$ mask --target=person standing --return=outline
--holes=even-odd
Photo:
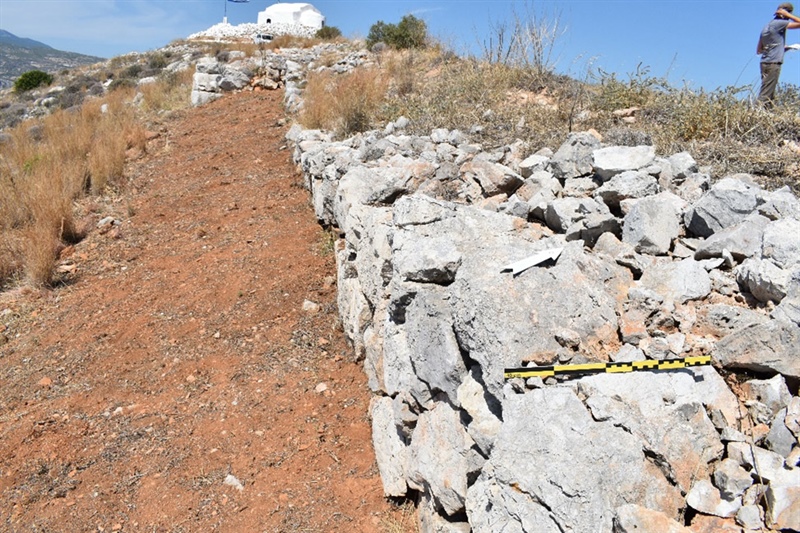
[[[774,96],[781,70],[786,44],[786,30],[800,28],[800,18],[792,14],[794,6],[786,1],[778,6],[773,20],[768,23],[762,30],[757,47],[757,54],[761,55],[761,86],[758,101],[767,107],[772,107],[774,103]]]

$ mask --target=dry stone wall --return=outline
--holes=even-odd
[[[690,532],[800,530],[800,513],[800,201],[787,189],[764,191],[749,174],[713,178],[699,168],[690,154],[658,155],[652,146],[606,146],[595,133],[572,133],[559,148],[534,150],[526,140],[488,151],[461,132],[437,129],[422,137],[405,134],[409,121],[401,117],[384,128],[335,142],[329,133],[293,127],[288,135],[320,223],[337,229],[338,306],[344,330],[364,368],[374,395],[371,407],[374,446],[386,496],[416,498],[422,532],[614,532],[653,531]],[[702,354],[712,356],[713,365],[673,371],[505,381],[503,368],[598,361],[609,362],[670,359]],[[317,57],[313,51],[292,51],[277,59],[289,110],[302,107],[302,79]],[[516,274],[503,271],[508,264],[554,248],[558,257]],[[335,68],[345,71],[370,59],[357,54]]]
[[[686,152],[662,158],[649,146],[606,146],[592,133],[573,134],[557,149],[533,152],[524,144],[487,151],[457,131],[436,130],[427,136],[405,135],[403,118],[385,128],[336,142],[326,133],[293,128],[289,135],[320,223],[337,228],[342,236],[337,254],[340,312],[345,330],[365,368],[375,397],[372,403],[373,437],[386,496],[418,496],[422,531],[704,531],[800,528],[798,384],[800,379],[800,263],[798,201],[788,189],[765,191],[747,174],[711,180]],[[504,381],[504,367],[675,358],[711,354],[714,365],[677,371]],[[557,259],[515,275],[501,272],[507,264],[555,247],[563,250]]]

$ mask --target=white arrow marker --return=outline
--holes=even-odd
[[[539,252],[522,260],[507,265],[501,269],[501,273],[511,272],[515,276],[524,271],[532,267],[540,264],[548,260],[552,260],[554,261],[559,257],[563,250],[563,248],[554,248]]]

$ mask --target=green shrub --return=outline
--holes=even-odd
[[[32,70],[21,75],[14,83],[14,91],[18,93],[26,92],[44,85],[50,85],[53,81],[53,76],[45,72],[38,70]]]
[[[371,27],[367,37],[367,45],[371,47],[378,42],[382,42],[396,49],[425,48],[428,39],[426,23],[422,20],[417,18],[412,15],[405,15],[397,25],[384,23],[383,21],[379,21]]]
[[[130,79],[122,78],[114,80],[109,86],[107,91],[112,92],[117,90],[136,87],[136,82]]]
[[[427,40],[427,27],[424,21],[411,15],[406,15],[401,20],[396,29],[392,42],[388,43],[400,49],[417,48],[421,48],[425,47]]]
[[[390,28],[394,25],[387,24],[382,21],[378,21],[370,27],[370,29],[366,39],[368,47],[371,47],[377,43],[381,42],[386,43],[389,39]]]
[[[167,59],[164,54],[159,53],[155,53],[149,57],[148,62],[148,67],[151,69],[162,69],[166,67],[168,63]]]
[[[137,78],[144,69],[142,65],[134,64],[125,69],[123,73],[123,77],[130,78]]]
[[[341,37],[342,33],[337,27],[333,26],[324,26],[317,31],[315,35],[316,38],[326,40],[332,40]]]

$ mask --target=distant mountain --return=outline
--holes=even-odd
[[[83,65],[96,63],[104,60],[103,58],[58,50],[38,41],[31,39],[19,37],[7,31],[0,29],[0,87],[8,87],[12,85],[15,79],[25,72],[35,69],[53,73]]]
[[[0,46],[4,45],[8,45],[31,49],[36,48],[41,48],[52,49],[52,47],[38,41],[31,39],[19,37],[5,30],[0,29]]]

